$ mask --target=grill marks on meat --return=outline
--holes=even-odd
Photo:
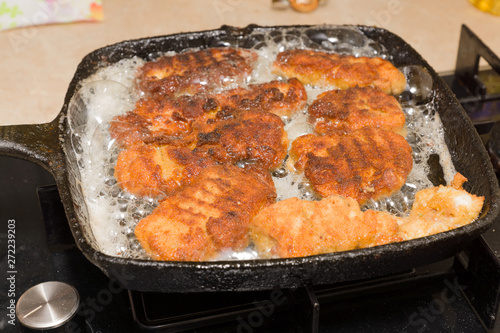
[[[396,99],[377,88],[367,87],[356,87],[343,90],[334,90],[323,93],[308,107],[309,116],[315,123],[315,131],[319,136],[312,134],[297,138],[292,144],[290,155],[296,171],[304,170],[305,176],[310,180],[315,192],[324,197],[335,194],[351,197],[362,203],[370,199],[378,199],[391,194],[400,189],[412,168],[411,148],[405,138],[393,132],[404,132],[405,116]]]
[[[406,80],[403,74],[388,61],[380,58],[359,57],[309,50],[295,49],[297,50],[290,50],[279,53],[276,60],[273,65],[273,72],[284,77],[295,77],[300,80],[303,84],[310,84],[318,86],[334,86],[340,89],[345,89],[357,86],[362,87],[371,86],[376,87],[389,94],[397,95],[404,91],[406,84]]]
[[[160,260],[200,261],[213,259],[220,252],[226,250],[241,250],[248,246],[248,222],[260,210],[275,201],[276,195],[272,180],[268,172],[264,172],[258,169],[241,169],[232,165],[222,165],[208,168],[193,183],[174,195],[166,198],[152,213],[140,221],[135,230],[135,235],[145,250],[154,258]]]
[[[409,219],[403,219],[384,212],[369,211],[361,212],[359,205],[368,200],[390,195],[404,184],[412,166],[411,148],[403,137],[395,132],[403,133],[405,117],[395,98],[389,95],[402,92],[406,84],[405,77],[391,63],[379,58],[359,58],[306,50],[293,50],[280,53],[273,66],[274,72],[290,79],[259,84],[245,85],[257,56],[253,51],[220,48],[184,53],[150,62],[140,68],[137,85],[145,94],[134,110],[114,119],[111,124],[110,134],[124,150],[119,155],[114,174],[121,187],[135,195],[160,197],[161,203],[152,213],[140,221],[134,232],[145,251],[158,260],[202,261],[216,259],[223,250],[239,251],[247,247],[251,240],[262,257],[298,257],[379,245],[421,236],[417,230],[435,231],[432,223],[442,212],[450,217],[446,226],[437,226],[437,231],[471,222],[479,213],[483,201],[463,195],[460,180],[450,187],[437,188],[417,193],[417,199]],[[343,89],[324,92],[308,108],[310,119],[315,122],[315,132],[298,138],[291,144],[290,157],[296,171],[303,171],[317,193],[324,197],[321,201],[308,201],[292,198],[276,203],[276,191],[269,171],[281,166],[287,154],[288,140],[281,117],[293,115],[305,107],[307,96],[303,84],[334,86]],[[464,202],[473,202],[473,211],[467,215],[460,205]],[[251,162],[243,169],[233,165],[240,161]]]
[[[255,84],[249,85],[247,89],[243,88],[238,88],[224,92],[214,98],[223,107],[229,107],[237,110],[246,111],[255,111],[270,112],[279,116],[292,116],[306,105],[307,97],[306,90],[299,80],[292,78],[286,81],[272,81],[260,84]]]
[[[203,91],[211,90],[234,84],[241,84],[245,82],[253,71],[252,65],[257,59],[257,55],[252,51],[244,49],[224,48],[211,48],[203,50],[178,54],[171,56],[165,56],[151,62],[146,63],[139,71],[138,78],[138,82],[139,88],[149,95],[154,96],[166,96],[174,94],[192,94]]]
[[[216,50],[163,58],[143,67],[139,79],[139,86],[146,92],[145,97],[138,102],[134,111],[115,118],[111,125],[110,133],[124,149],[119,156],[114,174],[123,188],[137,195],[164,195],[159,206],[138,224],[134,233],[145,250],[154,258],[161,260],[182,260],[195,261],[212,259],[225,250],[241,250],[248,246],[248,222],[259,210],[275,201],[276,195],[274,184],[268,170],[280,166],[287,154],[288,140],[281,116],[290,116],[304,107],[307,100],[306,92],[299,80],[275,81],[227,90],[216,94],[212,92],[234,82],[243,83],[250,70],[240,61],[242,56],[248,60],[253,53]],[[249,162],[244,170],[231,164],[242,160]]]
[[[139,143],[157,143],[179,146],[192,146],[198,134],[194,131],[193,127],[199,127],[208,122],[224,120],[237,114],[250,111],[268,112],[281,116],[290,116],[302,109],[307,101],[307,96],[303,86],[297,79],[291,79],[285,82],[273,81],[261,84],[250,85],[246,88],[238,88],[229,90],[219,94],[213,95],[198,94],[193,96],[183,96],[175,98],[153,99],[141,99],[137,104],[135,110],[114,118],[111,124],[110,133],[117,141],[120,146],[127,147]]]
[[[405,138],[400,135],[390,131],[374,127],[365,127],[344,136],[337,145],[327,149],[327,156],[317,156],[310,153],[307,155],[308,159],[305,166],[305,175],[310,181],[315,191],[324,197],[335,194],[353,198],[362,204],[369,199],[376,199],[390,194],[400,189],[412,168],[413,161],[410,147]]]
[[[361,88],[357,87],[344,90],[336,90],[328,91],[322,94],[309,106],[308,111],[311,116],[316,120],[315,129],[317,133],[324,134],[338,131],[343,132],[350,132],[366,126],[380,127],[396,132],[401,133],[405,124],[405,116],[400,105],[394,97],[385,93],[378,89],[370,87]]]
[[[299,137],[293,141],[290,150],[290,159],[292,162],[294,171],[302,172],[306,165],[309,156],[328,157],[328,149],[336,146],[343,136],[338,133],[331,133],[331,134],[320,136],[313,134],[307,134]]]

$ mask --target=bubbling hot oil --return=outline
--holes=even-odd
[[[146,61],[136,57],[103,67],[83,82],[80,90],[73,98],[68,110],[68,120],[71,131],[71,143],[81,178],[81,184],[89,214],[88,219],[95,241],[94,247],[108,255],[120,257],[147,259],[146,255],[134,235],[134,228],[140,220],[152,212],[158,204],[157,199],[136,197],[120,189],[114,177],[114,169],[119,149],[109,134],[109,122],[113,117],[133,109],[140,96],[134,89],[136,70]],[[401,216],[408,214],[415,194],[418,190],[433,186],[430,175],[433,171],[427,163],[432,156],[438,156],[445,180],[448,184],[456,173],[444,139],[442,124],[433,104],[432,93],[432,81],[425,70],[417,66],[399,69],[407,75],[408,87],[400,99],[407,122],[406,138],[412,148],[414,165],[405,185],[391,197],[369,202],[362,208],[386,211]],[[260,56],[248,83],[260,83],[278,79],[270,70],[272,63],[279,52],[287,49],[308,48],[361,56],[378,56],[391,60],[383,46],[365,37],[363,33],[354,28],[344,27],[324,29],[320,28],[295,28],[263,33],[258,31],[249,36],[251,47]],[[287,157],[281,167],[272,172],[278,200],[296,197],[307,200],[318,200],[306,178],[293,172]],[[290,142],[304,134],[311,133],[313,129],[307,118],[307,107],[324,89],[307,85],[308,102],[304,109],[292,117],[283,119]],[[250,248],[239,253],[229,252],[221,254],[216,260],[236,260],[257,258],[257,253]],[[241,40],[224,41],[223,46],[241,47]]]

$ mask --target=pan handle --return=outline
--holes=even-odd
[[[57,168],[64,166],[64,159],[60,139],[59,116],[50,123],[23,125],[13,125],[0,127],[0,155],[25,159],[40,165],[54,174]]]

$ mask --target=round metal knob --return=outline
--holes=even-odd
[[[18,299],[16,307],[16,313],[20,323],[25,327],[36,330],[53,329],[61,326],[68,322],[78,310],[80,297],[76,289],[70,285],[61,282],[53,281],[49,281],[37,285],[29,289]]]

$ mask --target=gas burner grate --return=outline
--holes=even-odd
[[[172,332],[184,332],[200,328],[208,329],[212,332],[223,332],[227,331],[250,332],[257,330],[261,332],[275,332],[278,327],[280,332],[297,332],[296,327],[303,327],[303,323],[297,322],[297,318],[302,318],[303,314],[297,316],[297,302],[295,298],[298,293],[288,290],[277,290],[270,291],[191,293],[157,293],[129,291],[130,302],[132,306],[133,315],[135,320],[142,329],[153,331]],[[299,331],[310,332],[303,328]]]
[[[461,104],[464,108],[471,119],[482,139],[486,144],[494,124],[500,120],[500,59],[466,25],[462,25],[455,71],[449,75],[442,75],[441,77],[452,90]],[[481,57],[491,66],[491,69],[481,69],[479,66]]]

